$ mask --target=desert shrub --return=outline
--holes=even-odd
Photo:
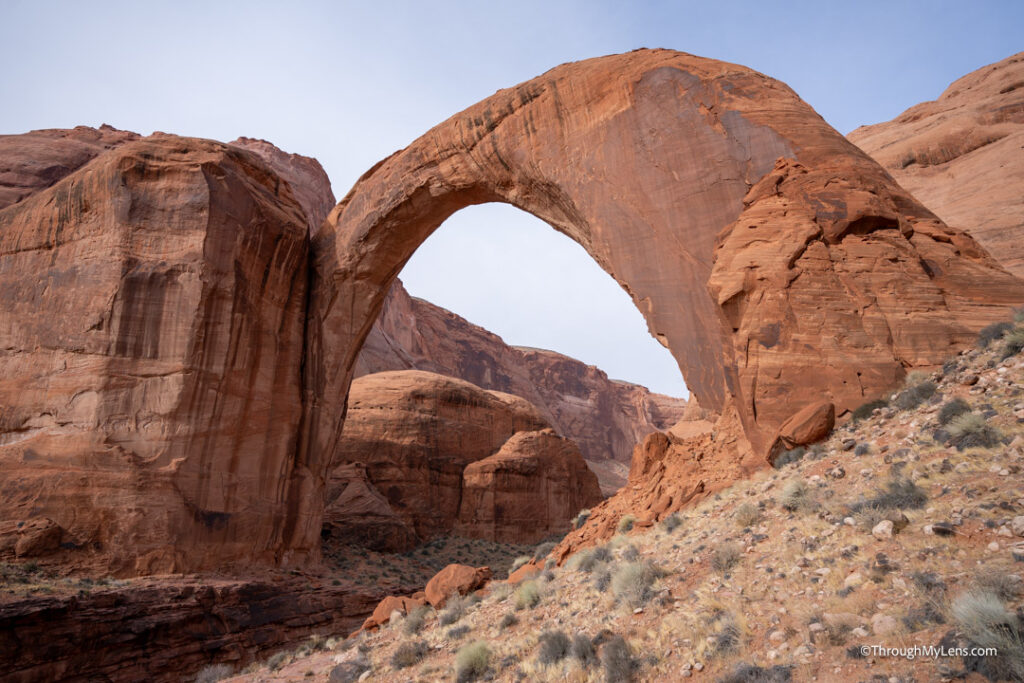
[[[449,640],[459,640],[470,632],[472,628],[468,625],[464,624],[448,630],[446,635]]]
[[[883,408],[888,405],[888,400],[883,398],[879,398],[863,404],[854,410],[851,415],[851,419],[854,423],[865,419],[870,418],[875,410]]]
[[[196,683],[216,683],[221,680],[232,676],[234,672],[232,666],[222,663],[220,664],[215,664],[204,667],[197,675],[195,679]]]
[[[1000,599],[1004,601],[1014,600],[1024,592],[1024,583],[1017,574],[995,570],[985,570],[975,576],[973,583],[978,591],[994,594]]]
[[[811,491],[806,482],[801,479],[795,479],[787,482],[783,487],[778,500],[779,504],[786,510],[792,512],[807,509],[813,506],[813,500]]]
[[[772,464],[777,470],[789,464],[799,461],[807,452],[805,448],[799,445],[798,447],[788,450],[783,451],[777,455]]]
[[[755,505],[749,502],[744,502],[735,510],[734,517],[738,525],[742,528],[753,526],[760,519],[761,513],[760,509]]]
[[[621,554],[622,559],[628,562],[633,562],[640,558],[640,554],[638,548],[632,544],[628,544],[622,549]]]
[[[947,425],[957,416],[970,412],[971,408],[969,403],[961,398],[957,397],[942,406],[938,414],[937,419],[941,425]]]
[[[1004,336],[1004,345],[1001,356],[1004,360],[1020,353],[1024,348],[1024,327],[1018,327]]]
[[[289,661],[290,657],[289,653],[285,652],[278,652],[271,656],[267,661],[267,668],[272,671],[276,671],[286,664]]]
[[[994,670],[1002,674],[996,677],[989,676],[991,680],[1024,680],[1024,635],[1019,617],[1008,610],[1002,600],[992,592],[982,591],[972,591],[960,595],[951,605],[951,615],[962,633],[974,646],[997,648],[998,656],[986,658],[986,666],[991,674]]]
[[[1024,323],[1024,307],[1022,307],[1014,310],[1013,321],[1017,323]]]
[[[719,546],[712,552],[711,561],[711,565],[714,570],[720,573],[726,573],[740,561],[743,551],[739,545],[734,543],[726,543]]]
[[[960,451],[973,447],[990,448],[1000,443],[1002,435],[998,430],[988,424],[984,417],[977,413],[972,412],[962,414],[951,421],[947,430],[951,438],[950,443]]]
[[[1009,322],[1001,322],[988,325],[979,332],[977,343],[978,347],[983,349],[988,347],[992,342],[1001,338],[1014,326]]]
[[[460,648],[455,657],[455,670],[457,683],[467,683],[483,676],[487,671],[490,658],[490,649],[484,641],[477,641]]]
[[[635,667],[632,650],[623,638],[618,635],[614,635],[601,647],[600,658],[606,683],[621,683],[633,680],[633,672]]]
[[[570,653],[584,668],[592,666],[596,663],[597,659],[592,641],[584,634],[578,633],[573,637],[570,649]]]
[[[633,607],[639,607],[645,604],[650,597],[652,585],[658,577],[656,569],[648,563],[640,562],[627,562],[616,569],[611,578],[610,586],[612,593],[617,601],[625,602]]]
[[[573,528],[578,529],[582,527],[590,517],[591,513],[591,509],[583,509],[577,513],[573,520]]]
[[[402,620],[401,628],[404,634],[411,635],[418,633],[421,629],[425,621],[431,610],[428,606],[423,605],[415,608]]]
[[[870,453],[870,445],[865,442],[861,442],[855,446],[854,451],[854,455],[859,457],[866,455]]]
[[[672,513],[664,519],[661,523],[666,532],[671,533],[675,531],[678,527],[682,525],[682,518],[676,513]]]
[[[538,659],[542,665],[548,665],[559,661],[565,658],[569,654],[571,643],[569,637],[564,632],[555,630],[548,630],[541,633],[539,637],[539,648]]]
[[[741,662],[731,673],[719,679],[719,683],[790,683],[792,679],[792,666],[776,665],[768,668]]]
[[[515,559],[510,567],[509,572],[510,574],[518,569],[527,563],[531,561],[531,556],[520,556]]]
[[[463,617],[468,606],[466,600],[460,595],[455,593],[448,600],[443,611],[439,614],[438,621],[439,625],[446,626],[453,624]]]
[[[597,567],[593,573],[593,582],[596,589],[600,592],[606,591],[611,583],[612,575],[611,569],[607,563],[603,563]]]
[[[621,517],[616,528],[619,533],[625,533],[631,530],[635,522],[635,516],[628,514]]]
[[[888,518],[888,512],[865,502],[852,505],[850,511],[855,520],[858,527],[867,532],[869,532],[880,522]]]
[[[519,621],[515,614],[510,612],[505,614],[499,622],[499,626],[502,630],[518,624]]]
[[[570,558],[566,566],[571,570],[581,571],[589,573],[602,564],[611,560],[612,556],[607,547],[603,546],[598,546],[593,548],[581,550]]]
[[[400,669],[415,665],[426,655],[429,649],[425,642],[416,640],[402,642],[395,650],[390,660],[391,666],[395,669]]]
[[[928,499],[927,493],[913,482],[904,478],[892,478],[886,482],[882,488],[878,490],[872,498],[864,502],[849,506],[852,512],[856,512],[866,509],[884,510],[905,509],[920,509],[927,503]]]
[[[917,407],[934,395],[937,388],[936,384],[929,380],[924,380],[910,385],[898,394],[894,402],[897,407],[903,410],[909,410]]]
[[[557,543],[553,541],[549,541],[539,544],[536,548],[533,557],[533,561],[539,561],[546,557],[556,547]]]
[[[521,583],[515,593],[514,603],[517,610],[527,609],[531,609],[539,603],[541,598],[541,593],[539,584],[536,581],[530,580]]]

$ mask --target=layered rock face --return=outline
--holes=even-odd
[[[328,480],[325,531],[333,538],[382,550],[403,551],[425,540],[455,531],[469,536],[516,542],[535,542],[557,530],[565,531],[572,516],[581,508],[598,503],[601,498],[596,479],[573,444],[550,433],[539,433],[549,427],[537,409],[522,398],[482,389],[462,380],[420,371],[394,371],[368,375],[353,381],[345,427],[337,449],[338,459]],[[524,528],[513,530],[511,525],[528,521]],[[521,505],[509,505],[521,493]]]
[[[608,495],[624,485],[633,446],[651,431],[667,429],[683,416],[687,400],[652,393],[642,386],[610,380],[602,370],[555,352],[507,346],[501,338],[444,309],[409,295],[397,279],[356,361],[355,376],[387,370],[418,369],[461,378],[483,388],[514,394],[534,404],[558,433],[574,441],[601,481],[602,488]]]
[[[951,84],[937,100],[916,105],[889,122],[858,128],[847,137],[873,157],[893,175],[899,183],[948,224],[959,227],[971,234],[1002,266],[1024,278],[1024,141],[1024,53],[1020,53],[974,71]]]
[[[302,489],[303,475],[294,465],[302,398],[300,390],[308,258],[308,218],[288,187],[256,154],[218,143],[161,134],[138,140],[130,133],[74,130],[63,136],[50,131],[30,134],[15,144],[29,159],[48,159],[70,148],[74,154],[52,168],[70,172],[59,180],[40,172],[33,193],[0,210],[0,500],[0,520],[46,520],[60,528],[60,544],[82,562],[94,556],[111,570],[128,573],[183,571],[246,561],[268,563],[316,556],[320,520],[315,488]],[[97,155],[74,170],[84,156]]]
[[[551,430],[516,433],[493,455],[468,465],[463,472],[462,495],[455,532],[461,536],[493,539],[502,542],[520,544],[536,543],[546,537],[564,534],[569,528],[568,522],[581,510],[597,504],[603,500],[596,475],[590,471],[573,442],[558,436]]]
[[[654,335],[671,349],[701,406],[719,415],[733,405],[753,450],[766,455],[782,422],[811,403],[832,402],[839,415],[894,385],[909,367],[935,365],[1024,298],[1024,285],[1000,268],[966,234],[946,227],[893,181],[879,165],[837,133],[785,85],[743,67],[664,50],[643,50],[559,66],[535,79],[500,92],[444,122],[367,173],[332,212],[315,240],[316,265],[306,391],[319,399],[309,403],[305,459],[331,451],[340,429],[340,403],[361,346],[401,265],[447,216],[469,204],[501,200],[528,211],[579,242],[632,296]]]

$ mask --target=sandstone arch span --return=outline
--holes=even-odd
[[[943,224],[902,189],[879,166],[838,134],[786,85],[744,67],[665,50],[643,50],[560,66],[517,87],[504,90],[447,120],[367,172],[329,216],[313,245],[316,260],[307,350],[306,405],[301,459],[314,474],[329,460],[344,416],[344,401],[354,360],[391,282],[415,249],[450,215],[465,205],[505,201],[538,217],[575,240],[629,292],[653,332],[674,354],[689,387],[704,406],[718,412],[734,406],[753,449],[764,454],[780,424],[799,409],[823,399],[847,410],[896,383],[907,367],[934,364],[971,338],[980,325],[1005,316],[1005,305],[1024,299],[1021,283],[1000,269],[968,236]]]

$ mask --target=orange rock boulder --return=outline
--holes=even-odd
[[[470,566],[451,563],[430,579],[425,588],[426,600],[436,609],[443,607],[450,597],[456,594],[464,595],[483,587],[491,579],[492,573],[488,567],[481,567],[475,568]]]

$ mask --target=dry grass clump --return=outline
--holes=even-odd
[[[564,566],[571,571],[580,571],[588,573],[592,572],[600,566],[612,559],[612,555],[609,549],[604,546],[597,546],[597,547],[580,550],[571,557]]]
[[[1003,435],[996,429],[988,424],[985,418],[977,413],[971,412],[962,414],[951,421],[947,430],[951,438],[950,442],[959,452],[972,447],[990,448],[1000,444]]]
[[[659,576],[658,570],[648,562],[628,562],[615,570],[610,581],[611,592],[617,601],[623,602],[635,608],[645,605],[651,596],[651,589],[655,581]]]
[[[588,508],[580,510],[574,518],[572,523],[573,525],[573,529],[578,529],[582,527],[586,522],[589,518],[591,514],[591,510]]]
[[[915,373],[911,373],[908,377],[908,387],[898,394],[894,402],[897,407],[903,410],[910,410],[915,408],[934,395],[937,389],[937,385],[933,382],[929,380],[917,381]]]
[[[712,552],[711,561],[711,567],[718,573],[725,574],[737,564],[738,564],[743,554],[743,550],[737,543],[726,543],[719,546]]]
[[[587,668],[596,664],[597,658],[593,643],[585,634],[578,633],[573,637],[570,649],[571,656],[579,662],[582,667]]]
[[[222,663],[220,664],[215,664],[204,667],[196,676],[195,683],[216,683],[224,679],[232,676],[234,672],[232,666]]]
[[[909,479],[897,477],[890,479],[884,484],[883,488],[878,490],[872,498],[864,502],[849,506],[852,512],[858,512],[870,508],[877,510],[914,509],[921,509],[928,501],[928,496],[926,492]]]
[[[958,416],[971,411],[971,407],[969,403],[961,398],[957,397],[943,405],[940,410],[937,417],[938,421],[941,425],[948,425],[952,420]]]
[[[510,612],[505,614],[502,618],[499,623],[499,628],[503,630],[519,623],[519,619],[514,615],[516,614]]]
[[[571,642],[567,634],[562,631],[554,630],[546,630],[541,633],[538,639],[539,646],[538,661],[543,665],[550,665],[563,659],[569,655],[571,647]]]
[[[1020,621],[1017,615],[1009,611],[998,595],[987,591],[975,590],[960,595],[953,603],[950,610],[953,619],[966,639],[976,647],[996,648],[998,656],[985,658],[981,664],[988,670],[984,673],[992,680],[1024,680],[1024,635]]]
[[[1004,336],[1004,346],[1001,355],[1001,359],[1004,360],[1020,353],[1024,348],[1024,327],[1017,327]]]
[[[526,555],[522,556],[516,557],[510,567],[509,572],[510,574],[514,572],[521,567],[527,563],[531,561],[531,557]]]
[[[622,636],[615,635],[601,647],[600,659],[606,683],[621,683],[633,680],[633,676],[636,665],[633,658],[633,652]]]
[[[807,450],[801,446],[779,453],[772,462],[772,466],[777,469],[780,469],[785,466],[799,461],[806,454]]]
[[[887,399],[879,398],[863,404],[854,410],[851,415],[852,422],[855,423],[871,417],[876,409],[885,408],[889,403]]]
[[[447,626],[455,623],[464,615],[469,605],[468,601],[460,595],[456,593],[450,597],[445,606],[445,608],[440,614],[438,618],[438,623],[442,626]]]
[[[674,532],[678,527],[682,525],[683,521],[681,517],[678,513],[672,513],[661,522],[662,528],[668,533]]]
[[[981,572],[974,577],[973,584],[978,591],[994,594],[1000,599],[1004,601],[1014,600],[1024,592],[1024,582],[1018,574],[990,569]]]
[[[461,648],[457,653],[455,659],[455,667],[456,679],[458,683],[467,683],[485,675],[488,669],[491,652],[485,641],[477,641]]]
[[[517,610],[527,609],[531,609],[540,603],[541,597],[541,591],[540,586],[537,581],[529,580],[521,583],[514,593],[514,605]]]
[[[635,521],[635,516],[628,514],[619,519],[617,530],[620,533],[625,533],[633,529]]]
[[[758,522],[761,516],[761,511],[757,506],[749,502],[744,502],[735,510],[734,517],[739,527],[744,528],[752,526]]]
[[[811,509],[814,505],[812,493],[807,483],[801,479],[794,479],[787,482],[783,487],[778,498],[778,502],[783,509],[792,512]]]
[[[977,341],[977,346],[982,349],[987,348],[992,342],[1000,339],[1014,327],[1011,322],[1000,322],[991,324],[982,329],[979,333]]]
[[[792,679],[792,666],[777,665],[767,668],[747,663],[740,663],[731,673],[719,679],[717,683],[790,683]]]
[[[428,653],[429,647],[422,641],[415,640],[402,642],[395,650],[390,660],[391,666],[395,669],[400,669],[415,665]]]

